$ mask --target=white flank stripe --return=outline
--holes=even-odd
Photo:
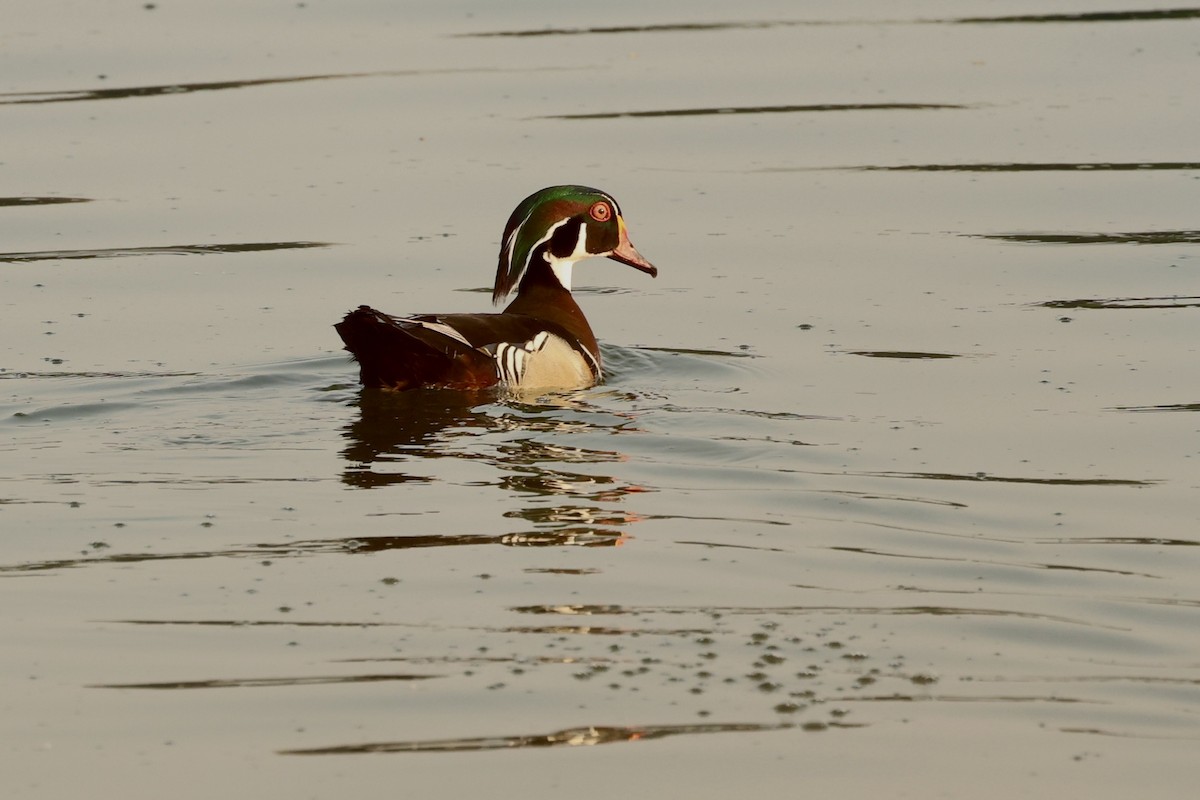
[[[595,356],[585,348],[581,348],[581,351],[595,374],[597,380],[602,380],[603,376],[601,366],[599,362]]]
[[[581,351],[575,350],[562,338],[547,331],[542,331],[525,343],[498,343],[493,356],[499,378],[509,389],[540,388],[576,388],[593,385],[597,379],[588,366],[594,366],[598,375],[599,366],[594,357],[585,350]]]

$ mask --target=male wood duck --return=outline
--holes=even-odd
[[[423,314],[398,318],[361,305],[334,327],[359,366],[363,386],[399,390],[429,387],[469,390],[498,386],[511,390],[584,388],[602,380],[601,356],[596,338],[571,293],[572,265],[588,257],[608,257],[656,277],[658,271],[631,245],[617,201],[601,190],[575,185],[547,187],[529,196],[516,207],[504,230],[492,299],[497,304],[516,289],[516,296],[502,313]]]

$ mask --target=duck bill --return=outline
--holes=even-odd
[[[623,218],[618,215],[619,245],[607,257],[640,270],[648,274],[652,277],[656,277],[658,272],[657,268],[644,258],[637,250],[629,240],[626,227]]]

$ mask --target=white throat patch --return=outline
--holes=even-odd
[[[550,260],[550,268],[560,284],[569,292],[572,288],[572,270],[574,262],[570,260]]]
[[[581,225],[578,238],[573,252],[569,257],[562,259],[553,258],[548,252],[546,256],[549,265],[558,282],[569,292],[572,288],[572,268],[574,263],[590,256],[586,249],[587,225]]]

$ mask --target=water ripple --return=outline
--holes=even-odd
[[[316,248],[333,246],[334,243],[310,241],[292,241],[288,242],[258,242],[199,245],[138,246],[130,247],[0,253],[0,263],[21,263],[38,261],[106,258],[151,255],[201,255],[219,253],[238,253],[290,249]]]
[[[474,68],[414,69],[322,74],[283,77],[204,82],[195,82],[104,88],[34,92],[10,92],[0,93],[0,105],[39,104],[169,96],[209,91],[220,91],[283,84],[374,77],[402,77],[453,74],[469,74],[503,72],[527,72],[533,70],[525,69],[518,70],[480,67]]]
[[[412,681],[438,678],[444,676],[428,674],[407,674],[389,673],[377,674],[259,678],[217,679],[186,681],[170,681],[135,683],[90,684],[86,688],[119,689],[167,690],[222,688],[246,688],[287,687],[352,683],[374,683],[386,681]]]
[[[561,730],[545,734],[535,734],[366,743],[334,746],[283,750],[277,751],[282,755],[338,755],[384,753],[453,752],[526,749],[530,748],[591,746],[611,743],[648,741],[672,736],[714,733],[774,731],[797,727],[789,723],[705,723],[705,724],[626,726],[615,727],[591,726]],[[825,723],[822,730],[826,727],[860,727],[843,723]]]
[[[511,547],[610,547],[622,545],[625,537],[618,531],[607,528],[576,525],[553,530],[540,530],[502,534],[491,534],[375,536],[322,539],[273,544],[252,544],[234,548],[156,553],[118,553],[36,561],[0,566],[0,576],[102,565],[219,558],[289,558],[337,553],[348,554],[440,547],[495,545]],[[189,481],[171,480],[158,481],[166,485],[180,485],[222,483],[247,484],[265,481],[310,482],[303,478],[227,478]],[[110,480],[101,485],[123,485],[133,481]]]
[[[956,172],[979,173],[1004,172],[1050,172],[1061,171],[1084,172],[1135,171],[1186,171],[1200,169],[1200,162],[1188,161],[1137,161],[1133,162],[996,162],[974,163],[936,163],[901,165],[863,165],[821,168],[815,169],[831,169],[863,171],[915,172]],[[758,171],[786,171],[781,169],[764,169]]]
[[[984,17],[968,17],[933,21],[960,24],[1017,24],[1040,23],[1090,23],[1183,20],[1200,18],[1200,8],[1159,9],[1066,13],[1013,15]]]
[[[1051,308],[1086,309],[1163,309],[1200,307],[1200,296],[1159,296],[1153,297],[1084,298],[1071,300],[1059,300],[1045,301],[1032,304],[1035,306]]]
[[[969,237],[1019,243],[1052,244],[1140,244],[1147,245],[1200,243],[1200,230],[1174,230],[1169,231],[1119,232],[1110,233],[1092,232],[1044,233],[964,234]]]
[[[76,197],[44,196],[21,196],[17,197],[0,197],[0,207],[13,206],[32,206],[66,204],[92,202],[92,198]]]
[[[1189,412],[1200,411],[1200,403],[1169,403],[1164,404],[1137,406],[1123,406],[1113,407],[1108,410],[1132,412]]]
[[[585,120],[625,118],[638,118],[783,113],[806,113],[852,111],[905,110],[928,110],[967,109],[973,106],[957,104],[931,103],[839,103],[835,104],[818,104],[708,107],[567,114],[541,116],[534,119]]]
[[[911,24],[1023,24],[1086,23],[1186,20],[1200,17],[1200,9],[1196,8],[1163,9],[970,17],[917,19],[843,20],[750,20],[715,22],[696,22],[545,28],[471,32],[453,35],[460,38],[532,37],[657,33],[687,33],[738,30],[765,30],[785,27],[906,25]]]
[[[1063,486],[1115,486],[1148,487],[1162,482],[1157,479],[1074,478],[1061,477],[1053,478],[1042,478],[1015,476],[1000,476],[982,472],[972,473],[902,472],[898,471],[860,472],[824,472],[801,470],[784,469],[780,472],[793,472],[836,476],[853,475],[860,477],[869,477],[948,481],[972,481]]]
[[[854,355],[878,358],[902,359],[915,360],[948,359],[963,357],[963,354],[913,351],[845,351],[850,355]]]

